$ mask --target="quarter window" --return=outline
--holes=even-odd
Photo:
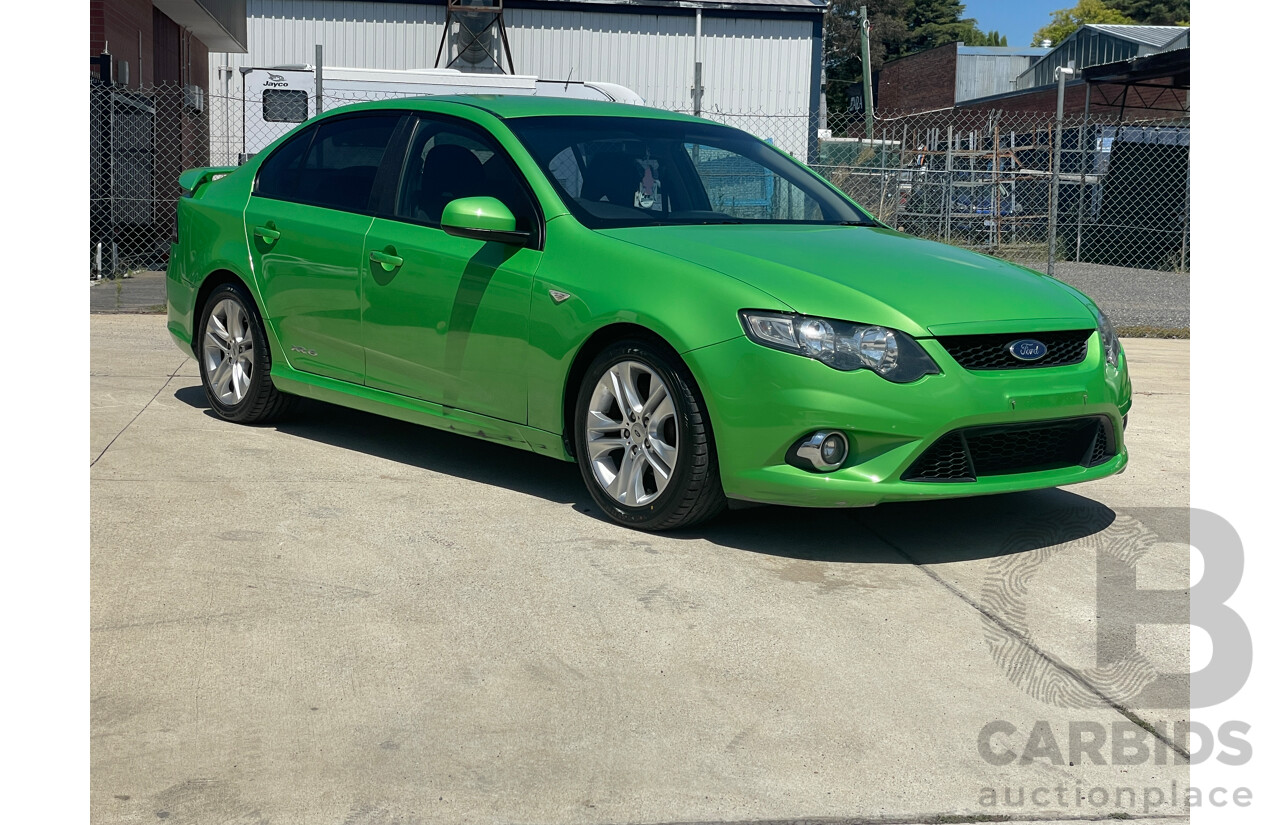
[[[314,126],[301,132],[281,146],[264,161],[258,172],[254,193],[262,197],[285,200],[296,200],[299,175],[304,158],[317,129]]]

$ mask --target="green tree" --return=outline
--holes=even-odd
[[[846,89],[861,80],[863,70],[860,52],[858,9],[863,5],[867,7],[871,28],[869,33],[870,71],[875,72],[887,61],[919,51],[954,42],[961,42],[967,45],[997,45],[988,41],[988,36],[979,30],[974,20],[962,17],[964,6],[959,0],[830,0],[824,27],[824,66],[826,70],[829,100],[841,100]]]
[[[1107,5],[1142,25],[1188,25],[1190,17],[1190,0],[1106,0]]]
[[[958,0],[915,0],[911,3],[906,19],[908,34],[902,54],[907,54],[958,41],[968,44],[969,39],[981,36],[973,18],[961,18],[965,6]]]
[[[996,29],[985,33],[977,32],[977,36],[974,42],[970,42],[966,40],[965,44],[975,46],[985,46],[1008,47],[1007,37],[1003,36]]]
[[[1078,6],[1053,12],[1051,22],[1037,31],[1033,36],[1032,45],[1038,45],[1044,40],[1049,40],[1052,45],[1057,45],[1081,26],[1090,23],[1113,24],[1131,24],[1135,21],[1099,0],[1079,0]]]
[[[903,54],[902,45],[908,34],[906,16],[913,0],[832,0],[828,7],[824,28],[824,66],[826,71],[829,101],[834,108],[848,102],[847,90],[861,80],[863,70],[860,51],[860,22],[857,16],[860,5],[867,6],[871,27],[869,35],[870,71],[877,71],[886,60]]]
[[[1007,38],[1001,36],[998,31],[994,30],[986,32],[982,32],[975,25],[972,30],[965,33],[961,40],[962,43],[967,46],[1008,46]]]

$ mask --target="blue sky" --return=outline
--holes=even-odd
[[[1030,46],[1031,38],[1035,31],[1049,23],[1053,11],[1072,7],[1076,4],[1075,0],[967,0],[962,17],[976,19],[979,27],[983,32],[995,29],[1007,38],[1010,46]]]

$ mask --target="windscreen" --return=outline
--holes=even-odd
[[[586,226],[597,229],[631,226],[706,224],[806,224],[875,225],[872,219],[791,158],[747,133],[724,126],[687,121],[629,117],[568,117],[521,117],[506,122],[556,188],[572,213]]]

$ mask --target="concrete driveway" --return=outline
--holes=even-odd
[[[308,402],[279,427],[251,428],[224,423],[208,412],[195,365],[171,345],[161,316],[91,316],[92,820],[97,823],[575,823],[956,821],[1186,816],[1187,760],[1178,755],[1178,723],[1188,719],[1185,688],[1152,708],[1133,682],[1189,669],[1187,626],[1139,626],[1142,669],[1099,668],[1099,649],[1115,650],[1123,635],[1101,625],[1099,559],[1119,557],[1136,570],[1140,588],[1185,591],[1188,584],[1188,341],[1126,341],[1138,395],[1128,431],[1133,459],[1127,474],[1092,484],[1031,494],[840,512],[765,508],[734,512],[690,533],[646,536],[600,520],[573,465],[327,405]],[[1111,746],[1127,731],[1146,744],[1147,758]]]

